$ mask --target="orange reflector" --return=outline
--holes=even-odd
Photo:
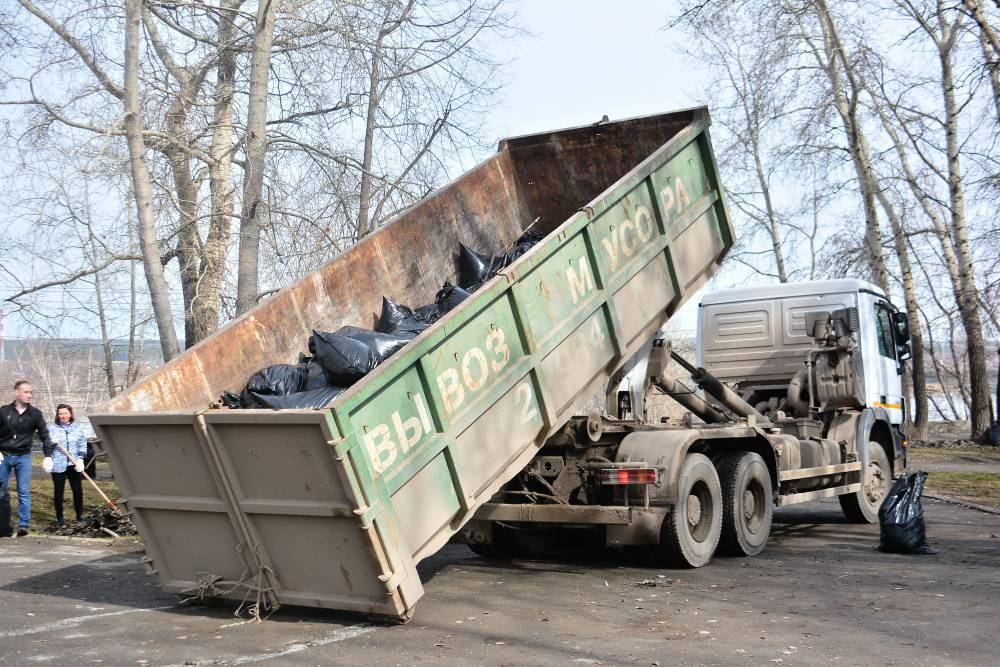
[[[903,441],[902,439],[902,447],[906,448],[909,446],[910,442],[908,439],[904,439]]]
[[[656,468],[608,468],[599,470],[599,483],[603,485],[634,485],[655,484],[658,480],[658,474]]]

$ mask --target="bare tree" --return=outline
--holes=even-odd
[[[855,170],[866,220],[865,253],[874,281],[889,295],[890,290],[877,209],[877,179],[872,165],[870,143],[862,121],[860,103],[863,87],[857,69],[856,55],[848,51],[841,37],[836,18],[824,0],[817,0],[806,4],[805,11],[793,10],[800,32],[801,38],[828,81],[834,107],[841,121],[850,156]],[[820,33],[818,39],[807,29],[805,12],[814,13]]]
[[[956,93],[957,87],[954,66],[955,53],[964,30],[964,14],[940,0],[932,7],[922,6],[908,0],[896,0],[902,10],[913,19],[935,46],[941,70],[940,84],[944,114],[945,153],[947,164],[946,177],[950,218],[949,235],[939,237],[944,245],[952,244],[957,265],[958,281],[953,287],[966,337],[971,402],[970,407],[971,437],[977,441],[986,437],[993,419],[992,398],[986,368],[986,354],[979,309],[980,299],[970,245],[970,238],[966,215],[965,186],[961,157],[961,139],[959,133],[959,121],[961,110]]]
[[[682,52],[701,61],[714,72],[703,87],[715,121],[726,130],[718,150],[722,168],[726,173],[727,191],[731,202],[744,216],[767,234],[775,272],[763,272],[783,283],[789,280],[784,234],[797,228],[778,211],[772,184],[776,171],[782,167],[782,154],[767,155],[767,134],[777,130],[783,103],[789,99],[782,86],[782,71],[787,72],[789,60],[782,40],[762,44],[752,36],[743,36],[737,26],[748,17],[741,15],[734,17],[727,13],[709,14],[688,13],[674,24],[686,26],[695,38],[694,47],[682,46]]]
[[[259,265],[260,217],[263,209],[264,161],[267,148],[266,124],[267,120],[268,82],[276,18],[280,0],[263,0],[258,6],[250,70],[249,97],[243,189],[243,202],[240,226],[238,277],[236,306],[237,314],[241,314],[255,306],[259,297]]]

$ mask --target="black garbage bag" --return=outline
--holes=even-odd
[[[438,320],[441,314],[439,311],[436,302],[418,307],[412,311],[414,316],[418,323],[426,325],[425,329]]]
[[[339,334],[314,331],[312,338],[318,359],[325,373],[328,384],[332,386],[349,387],[377,366],[382,360],[376,352],[363,342]]]
[[[285,395],[259,395],[253,396],[264,408],[281,409],[317,409],[324,408],[347,388],[334,386],[327,386],[322,388],[308,391],[297,392]]]
[[[503,267],[508,266],[523,255],[527,253],[530,249],[544,238],[542,234],[529,230],[517,239],[512,250],[505,254],[503,260]]]
[[[430,325],[423,316],[418,317],[412,309],[394,302],[383,296],[382,310],[375,331],[392,335],[400,338],[411,339],[416,337]]]
[[[880,541],[879,550],[884,552],[908,554],[935,554],[936,552],[927,545],[926,540],[924,516],[920,499],[927,476],[927,472],[919,471],[909,475],[904,475],[898,478],[884,500],[879,510],[880,530]]]
[[[454,308],[455,308],[471,295],[469,292],[446,281],[440,291],[436,294],[435,303],[441,317]]]
[[[495,275],[495,269],[493,271],[494,257],[481,254],[460,242],[458,280],[459,286],[467,290],[477,287],[487,280],[492,277],[491,272]]]
[[[301,366],[289,364],[276,364],[258,371],[251,376],[246,385],[246,391],[253,393],[265,395],[282,395],[301,391],[305,385],[308,373]]]
[[[325,388],[329,386],[324,369],[317,358],[313,358],[299,365],[306,370],[307,378],[302,388],[303,392],[313,391]],[[312,342],[310,337],[310,343]]]
[[[224,407],[232,409],[239,409],[244,407],[243,404],[242,398],[238,395],[228,391],[224,391],[221,397],[220,402]]]
[[[471,293],[477,290],[482,284],[496,276],[499,271],[510,265],[523,255],[544,238],[541,233],[530,230],[520,236],[509,251],[496,255],[485,255],[478,252],[461,243],[459,251],[459,268],[458,283],[461,288]]]
[[[410,340],[389,334],[353,326],[345,326],[334,333],[365,343],[371,349],[376,352],[383,361],[406,345]]]
[[[242,407],[247,408],[261,407],[253,395],[282,395],[302,391],[305,386],[308,374],[306,370],[299,365],[285,364],[276,364],[254,372],[248,381],[240,396]]]

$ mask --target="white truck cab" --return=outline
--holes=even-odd
[[[706,295],[700,303],[696,349],[696,363],[732,386],[749,402],[766,411],[766,402],[779,403],[792,377],[803,365],[813,341],[807,328],[807,313],[853,309],[858,319],[853,337],[857,346],[853,367],[863,386],[860,392],[865,406],[893,426],[894,441],[902,439],[901,427],[905,420],[905,399],[902,388],[902,362],[910,357],[908,322],[906,314],[897,309],[877,286],[862,280],[838,279],[721,290]]]

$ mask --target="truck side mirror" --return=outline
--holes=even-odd
[[[891,315],[897,339],[908,341],[910,340],[910,328],[907,313],[900,311],[894,311]]]
[[[900,361],[904,361],[912,358],[912,350],[910,340],[910,331],[908,317],[907,313],[900,311],[892,311],[891,317],[894,328],[897,352],[897,356]]]

